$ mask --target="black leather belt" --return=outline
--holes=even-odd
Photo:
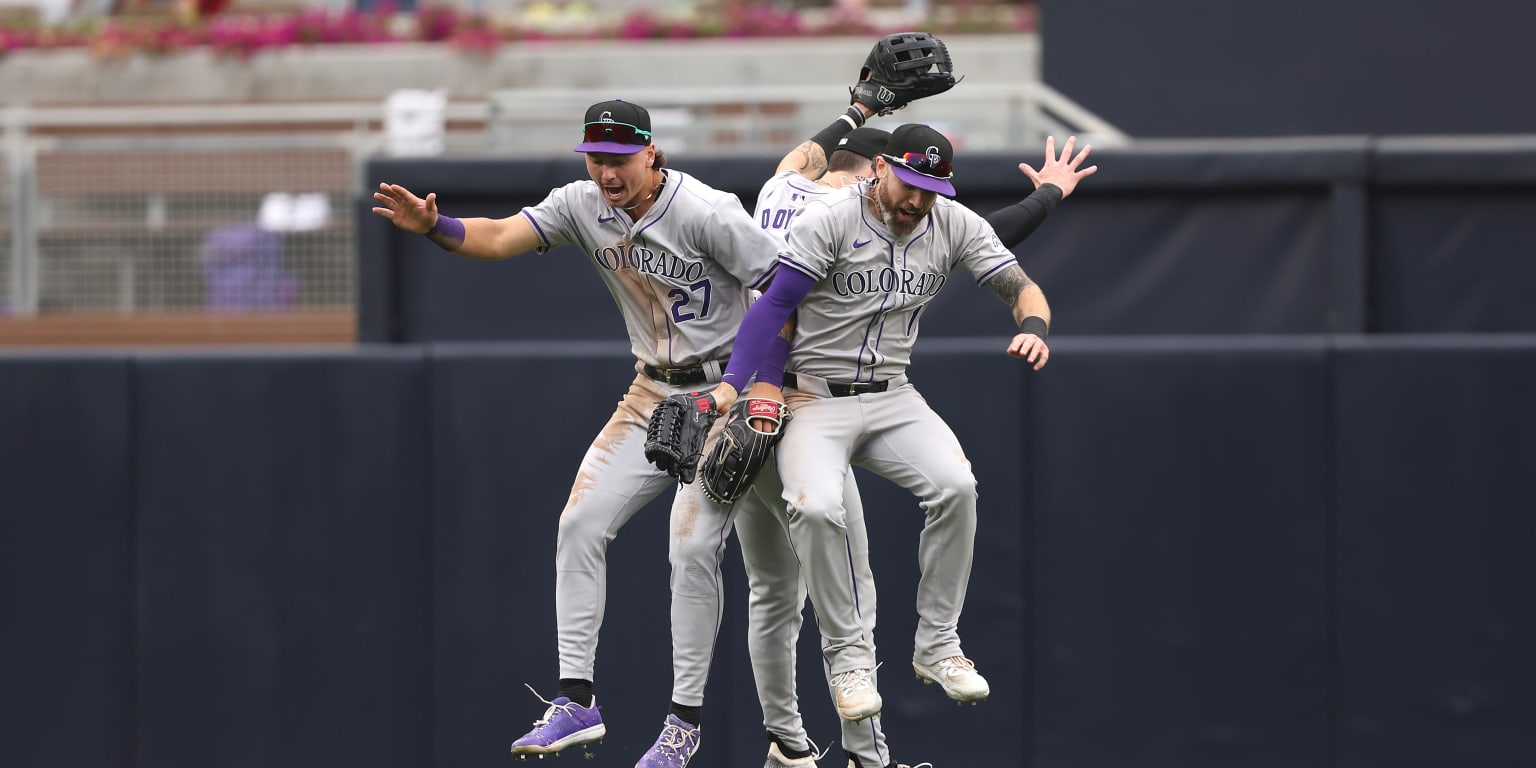
[[[684,386],[707,382],[709,377],[703,364],[674,368],[660,368],[647,364],[643,364],[642,370],[649,378],[673,386]],[[719,362],[720,369],[723,373],[728,361]]]
[[[834,397],[845,397],[868,393],[885,392],[889,386],[889,380],[884,381],[843,383],[827,381],[826,386],[828,393]],[[794,373],[785,372],[783,379],[784,386],[798,388],[797,377]]]

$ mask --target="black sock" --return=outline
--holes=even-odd
[[[687,706],[672,702],[669,708],[669,713],[677,717],[687,723],[696,727],[700,725],[701,719],[702,706]]]
[[[571,679],[563,678],[559,680],[558,696],[566,697],[576,704],[583,707],[591,707],[593,700],[593,685],[592,681],[581,679]]]
[[[798,750],[791,747],[777,735],[770,731],[767,734],[771,741],[778,745],[780,753],[789,758],[797,758],[806,757],[814,754],[810,749]]]

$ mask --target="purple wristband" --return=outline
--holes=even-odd
[[[443,214],[439,214],[435,223],[424,235],[442,248],[452,251],[463,245],[465,237],[465,227],[462,221]]]

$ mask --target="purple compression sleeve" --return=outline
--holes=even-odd
[[[781,264],[769,288],[749,310],[740,327],[732,355],[722,382],[740,391],[752,374],[769,363],[774,340],[795,309],[805,298],[816,283],[816,279],[787,264]],[[782,358],[777,375],[782,382]]]
[[[790,346],[790,341],[781,335],[776,335],[767,355],[759,367],[758,382],[770,384],[782,388],[785,367]]]

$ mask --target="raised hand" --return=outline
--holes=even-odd
[[[1086,145],[1074,156],[1076,136],[1070,136],[1063,146],[1061,154],[1057,155],[1053,136],[1047,138],[1045,148],[1045,160],[1038,171],[1026,163],[1021,163],[1018,168],[1038,187],[1045,183],[1051,183],[1061,189],[1063,198],[1069,196],[1075,189],[1079,181],[1097,171],[1097,166],[1080,167],[1091,152],[1091,145]]]
[[[435,193],[429,193],[425,199],[420,198],[402,186],[385,183],[381,183],[378,191],[372,196],[383,205],[372,208],[372,212],[388,219],[396,226],[402,229],[420,234],[426,234],[437,221],[438,214]]]

